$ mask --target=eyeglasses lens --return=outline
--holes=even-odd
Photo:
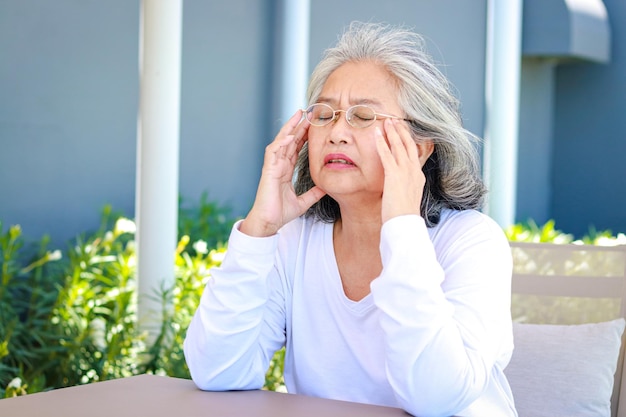
[[[329,106],[325,104],[314,104],[309,107],[306,112],[306,117],[311,124],[317,126],[322,126],[326,125],[331,122],[334,118],[335,114],[334,110]]]
[[[372,109],[367,106],[361,105],[357,105],[348,109],[346,116],[348,121],[351,126],[358,128],[364,128],[370,126],[376,119],[376,114]]]
[[[376,113],[370,107],[362,105],[357,105],[349,108],[346,112],[346,119],[351,126],[358,128],[364,128],[370,126],[376,119]],[[342,110],[336,111],[326,104],[318,103],[310,106],[306,111],[306,118],[313,126],[325,126],[335,120],[336,114]]]

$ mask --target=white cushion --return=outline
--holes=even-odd
[[[575,325],[524,324],[514,323],[513,327],[515,347],[511,360],[505,371],[513,393],[517,409],[520,417],[591,416],[595,417],[610,416],[610,402],[621,343],[621,337],[626,323],[623,318],[611,321],[599,323]]]

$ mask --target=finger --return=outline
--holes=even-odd
[[[311,124],[304,118],[302,118],[297,124],[292,133],[287,135],[283,138],[279,138],[275,141],[276,145],[280,147],[280,156],[295,161],[297,158],[302,148],[308,139],[308,130]]]
[[[413,138],[410,130],[407,125],[399,120],[395,119],[393,124],[395,129],[396,129],[410,159],[413,160],[419,160],[419,149],[416,143]]]
[[[392,153],[396,158],[398,162],[406,158],[410,160],[417,160],[418,156],[415,142],[413,140],[410,133],[406,127],[396,119],[386,119],[385,128],[389,140]]]
[[[317,186],[315,186],[310,189],[304,193],[299,196],[298,199],[300,203],[301,215],[305,212],[314,204],[320,200],[326,193],[322,189]]]
[[[310,124],[307,120],[303,118],[299,123],[294,132],[291,140],[287,143],[286,152],[285,156],[295,161],[297,159],[300,152],[302,148],[308,139],[308,131]]]
[[[310,122],[305,118],[303,118],[297,127],[294,133],[294,138],[296,146],[296,152],[300,152],[300,151],[308,139],[308,131],[310,127]]]
[[[394,165],[395,165],[395,160],[390,147],[382,132],[379,127],[375,127],[375,139],[376,147],[382,163],[385,170],[386,171]]]
[[[302,110],[297,110],[287,122],[283,126],[276,136],[276,141],[280,142],[281,141],[285,140],[288,135],[293,135],[301,121],[302,117]]]
[[[297,142],[302,140],[303,131],[306,132],[306,130],[298,130],[302,116],[302,111],[298,110],[294,114],[283,126],[276,136],[273,142],[266,147],[266,155],[272,156],[272,161],[275,162],[281,158],[290,157],[299,151]]]
[[[386,119],[384,125],[385,131],[391,152],[397,162],[400,162],[403,157],[406,158],[407,152],[406,147],[394,123],[393,119]]]
[[[295,153],[294,135],[288,135],[280,141],[277,139],[266,147],[265,153],[265,157],[266,163],[270,165],[274,165],[278,164],[286,159],[289,159],[291,154]]]

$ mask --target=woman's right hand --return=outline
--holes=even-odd
[[[299,196],[296,195],[292,181],[295,167],[299,153],[308,137],[309,122],[302,115],[302,111],[298,110],[282,128],[277,135],[274,141],[266,147],[262,172],[254,204],[251,210],[240,226],[240,231],[250,236],[263,237],[274,235],[283,225],[305,213],[307,209],[322,198],[326,193],[316,186]]]

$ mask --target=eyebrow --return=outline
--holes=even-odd
[[[380,106],[383,104],[379,101],[374,99],[366,98],[362,98],[358,99],[349,101],[351,105],[367,105]],[[319,96],[316,102],[319,103],[332,104],[336,104],[338,100],[327,97]]]

